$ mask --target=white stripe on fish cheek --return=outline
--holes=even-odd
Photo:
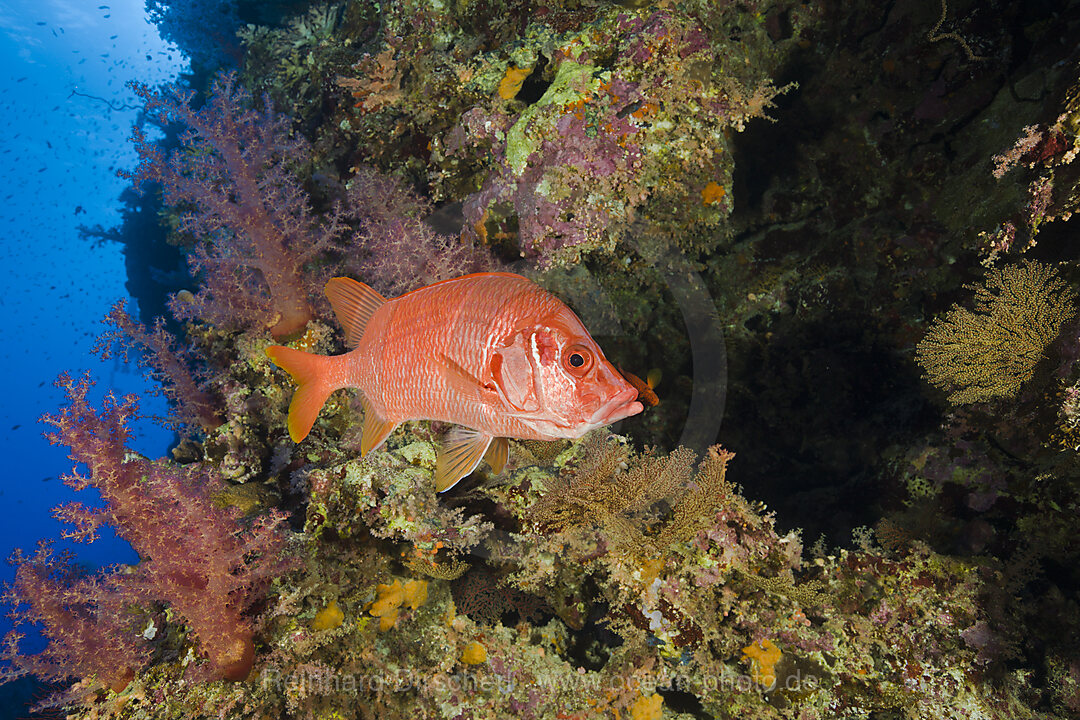
[[[534,392],[537,400],[538,407],[538,411],[542,412],[546,412],[548,403],[544,391],[543,365],[541,363],[541,354],[537,339],[537,333],[534,332],[529,338]]]

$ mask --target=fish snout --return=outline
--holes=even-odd
[[[590,424],[601,425],[606,425],[637,414],[643,411],[643,405],[637,401],[638,391],[628,384],[624,389],[620,390],[608,398],[593,414]]]

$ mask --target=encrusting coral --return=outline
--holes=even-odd
[[[483,663],[487,660],[487,651],[483,644],[474,640],[468,644],[462,652],[461,658],[464,663],[468,665],[477,665]]]
[[[776,673],[775,666],[782,656],[781,650],[769,639],[767,638],[761,641],[742,648],[742,653],[751,662],[751,678],[757,683],[767,688],[772,688],[776,682]]]
[[[380,618],[380,630],[385,631],[394,627],[397,623],[400,611],[406,607],[415,610],[427,601],[428,593],[428,582],[418,580],[408,580],[404,584],[399,580],[394,580],[393,583],[376,585],[377,597],[368,608],[368,612],[373,616]]]
[[[330,630],[340,627],[344,621],[344,613],[338,606],[336,600],[331,600],[326,606],[316,614],[312,622],[312,629],[317,630]]]

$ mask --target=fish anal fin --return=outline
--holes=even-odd
[[[367,285],[347,277],[335,277],[328,281],[324,289],[336,315],[345,332],[347,345],[350,349],[356,347],[364,333],[367,325],[374,314],[388,300]]]
[[[507,438],[500,437],[493,439],[485,455],[486,462],[491,466],[493,474],[497,475],[502,472],[508,458],[509,447]]]
[[[493,439],[491,435],[469,428],[454,428],[447,437],[438,455],[435,476],[435,487],[438,492],[443,492],[451,488],[461,479],[473,471],[484,457]]]
[[[364,415],[361,443],[361,457],[365,456],[369,452],[379,447],[398,425],[399,423],[384,419],[375,412],[366,398],[362,398],[362,403]]]

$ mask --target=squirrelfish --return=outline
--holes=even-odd
[[[272,361],[290,374],[297,386],[289,408],[288,425],[291,438],[297,442],[307,436],[330,393],[344,387],[360,390],[364,413],[361,455],[379,447],[400,422],[427,419],[462,425],[451,432],[436,461],[435,486],[442,493],[474,470],[484,458],[499,473],[508,456],[507,438],[546,440],[582,437],[588,431],[642,412],[637,390],[612,366],[575,313],[560,300],[524,277],[507,273],[477,273],[433,284],[388,300],[367,285],[348,278],[333,278],[324,289],[345,332],[348,353],[326,357],[276,345],[265,350]]]

